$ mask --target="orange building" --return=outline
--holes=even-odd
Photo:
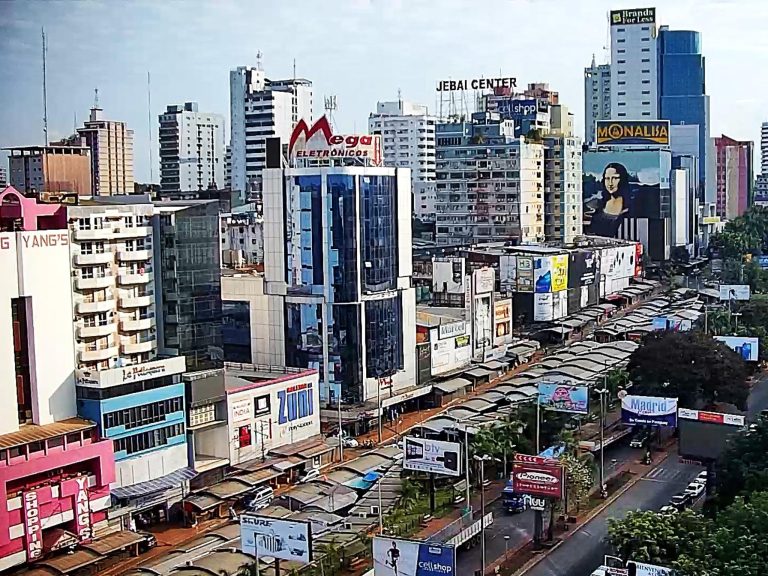
[[[10,152],[9,161],[9,184],[21,192],[28,193],[33,191],[55,193],[75,193],[79,195],[90,196],[92,193],[90,152],[88,146],[50,145],[48,146],[25,146],[5,149]]]

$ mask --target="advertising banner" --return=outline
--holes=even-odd
[[[737,353],[746,361],[753,362],[757,362],[759,358],[759,339],[754,337],[728,336],[716,336],[715,339],[722,342]]]
[[[446,324],[439,324],[439,339],[451,338],[457,336],[466,334],[466,323],[463,321],[459,321]]]
[[[619,145],[623,146],[630,145],[651,145],[668,146],[670,141],[670,122],[666,120],[597,120],[596,125],[596,144],[601,145]]]
[[[74,511],[75,533],[79,541],[84,542],[88,541],[93,537],[91,525],[90,503],[88,489],[88,481],[87,477],[78,477],[73,479],[74,492],[73,496],[74,502]],[[62,490],[63,494],[67,490]]]
[[[377,135],[342,135],[334,134],[326,116],[322,116],[310,127],[303,118],[298,121],[289,139],[288,154],[291,159],[298,159],[365,158],[374,166],[382,165],[381,137]]]
[[[671,153],[667,150],[598,150],[584,152],[583,157],[583,203],[584,233],[609,237],[617,237],[624,221],[629,218],[661,218],[667,216],[667,208],[662,209],[662,198],[668,198],[670,191]],[[631,238],[624,233],[623,238]]]
[[[559,292],[567,289],[568,285],[568,265],[569,259],[567,254],[552,256],[551,258],[552,278],[551,288],[553,292]]]
[[[628,395],[621,399],[622,422],[632,425],[648,425],[664,427],[676,427],[677,406],[678,398],[657,397]]]
[[[501,255],[499,258],[499,267],[500,285],[502,292],[516,291],[517,287],[517,257],[513,255]]]
[[[599,269],[599,252],[583,250],[585,251],[575,251],[570,254],[570,260],[567,271],[568,277],[568,286],[572,288],[582,287],[591,285],[595,283]]]
[[[552,262],[550,257],[538,257],[534,259],[534,275],[535,293],[547,293],[552,291]]]
[[[643,245],[638,242],[635,246],[635,277],[642,277]]]
[[[495,281],[495,272],[493,268],[482,268],[473,272],[475,293],[476,295],[485,294],[493,292]]]
[[[438,329],[434,328],[431,332],[433,336],[430,343],[431,349],[430,355],[432,376],[455,370],[467,366],[471,360],[470,335],[465,335],[439,340],[437,338]]]
[[[548,383],[542,382],[538,384],[539,396],[539,403],[542,408],[549,409],[554,411],[581,414],[589,414],[589,390],[587,386],[577,386],[560,383]]]
[[[500,114],[504,118],[518,121],[523,120],[534,120],[539,112],[546,112],[546,102],[541,103],[536,99],[523,99],[511,97],[506,97],[502,98],[496,97],[490,97],[488,100],[488,111],[494,111]]]
[[[514,493],[527,494],[546,498],[559,499],[563,497],[565,483],[563,467],[557,460],[520,454],[516,454],[513,465],[512,478]]]
[[[534,290],[533,258],[529,256],[517,256],[517,289],[521,292],[533,292]]]
[[[611,10],[610,14],[610,22],[611,26],[624,25],[647,24],[655,24],[655,8],[643,8],[641,9]]]
[[[431,542],[422,542],[391,537],[376,536],[373,540],[373,568],[374,576],[455,576],[456,564],[456,553],[454,545]]]
[[[307,564],[312,561],[311,528],[310,522],[293,521],[245,513],[240,516],[240,530],[242,551],[253,556],[265,557],[265,556]]]
[[[678,415],[680,419],[719,424],[738,426],[745,426],[745,417],[742,415],[722,413],[702,411],[683,408],[679,408]]]
[[[768,255],[759,255],[758,260],[759,266],[763,269],[764,269],[768,268]]]
[[[632,561],[628,561],[627,564],[628,568],[633,566],[635,576],[671,576],[673,573],[672,569],[656,565]]]
[[[512,340],[512,299],[506,299],[494,302],[494,345],[499,346],[507,343]]]
[[[492,347],[493,321],[493,314],[491,298],[491,293],[474,299],[473,306],[474,349],[477,351]]]
[[[23,492],[24,527],[25,529],[25,540],[28,560],[33,561],[41,558],[43,553],[43,537],[40,514],[40,510],[37,492],[33,491]]]
[[[441,474],[452,476],[459,476],[461,472],[461,453],[460,444],[456,443],[410,437],[405,437],[403,469]]]
[[[746,301],[750,299],[750,285],[720,285],[719,287],[720,301]]]
[[[538,322],[553,321],[553,293],[544,293],[542,294],[534,294],[534,322]]]
[[[690,320],[666,317],[666,315],[652,318],[652,329],[655,331],[690,331],[692,327],[692,323]]]

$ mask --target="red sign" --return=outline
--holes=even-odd
[[[33,491],[23,493],[24,507],[24,518],[26,541],[26,545],[28,561],[33,561],[38,559],[42,556],[43,550],[42,534],[39,503],[37,493]]]
[[[555,499],[562,499],[564,491],[564,477],[563,466],[557,461],[536,456],[516,455],[512,475],[513,488],[516,493]]]
[[[354,158],[363,158],[369,161],[370,165],[377,166],[382,165],[381,142],[381,137],[377,135],[337,135],[333,133],[326,117],[322,116],[310,128],[302,118],[296,125],[290,137],[288,150],[289,156],[296,158],[313,159]]]

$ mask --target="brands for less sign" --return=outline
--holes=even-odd
[[[302,118],[296,125],[290,137],[288,153],[292,159],[315,159],[320,160],[331,159],[358,158],[366,160],[369,165],[376,166],[382,165],[381,142],[381,137],[377,135],[342,135],[334,134],[326,117],[322,116],[310,128]]]

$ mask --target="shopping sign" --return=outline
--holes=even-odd
[[[563,498],[565,483],[565,478],[563,466],[559,461],[549,458],[520,454],[516,454],[513,463],[512,480],[514,492],[524,494],[546,498],[559,499]]]
[[[317,159],[360,158],[366,160],[369,165],[376,166],[382,165],[381,136],[377,135],[334,135],[326,116],[322,116],[310,127],[303,119],[299,120],[294,129],[289,140],[288,154],[291,159]]]

